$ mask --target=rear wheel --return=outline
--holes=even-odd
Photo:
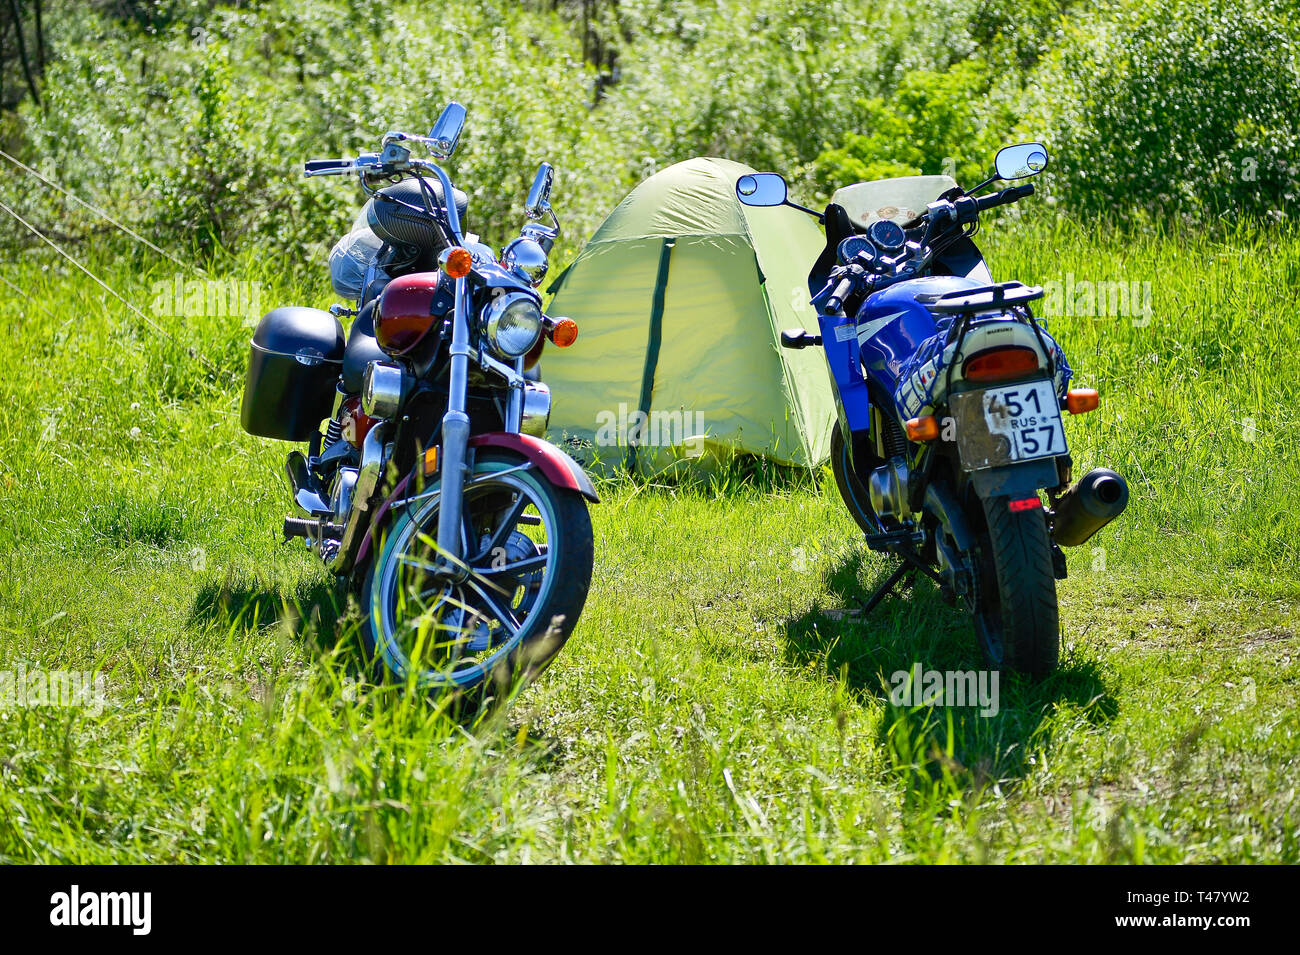
[[[981,535],[974,609],[977,639],[989,667],[1014,671],[1039,679],[1057,668],[1059,650],[1059,617],[1052,558],[1045,514],[1041,507],[1014,509],[1006,496],[981,500],[978,510],[984,530]]]
[[[426,487],[419,502],[399,510],[367,575],[362,601],[367,645],[387,674],[433,694],[454,693],[460,711],[506,700],[549,665],[572,632],[585,603],[593,564],[592,528],[585,500],[574,491],[555,487],[535,468],[517,457],[480,455],[465,488],[461,572],[453,578],[441,573],[436,539],[439,507],[436,483]]]

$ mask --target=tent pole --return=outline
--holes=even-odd
[[[662,325],[672,249],[676,242],[676,237],[666,237],[663,242],[658,267],[650,317],[649,332],[638,407],[641,413],[643,422],[648,422],[652,401],[654,383],[662,341]],[[634,476],[637,464],[637,443],[629,432],[628,474]]]

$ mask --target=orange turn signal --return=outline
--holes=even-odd
[[[924,442],[933,440],[939,437],[940,431],[938,420],[932,415],[909,419],[905,424],[908,440],[915,442]]]
[[[1099,404],[1098,392],[1094,389],[1072,389],[1067,392],[1066,399],[1066,409],[1072,414],[1082,414],[1096,409]]]
[[[573,344],[578,339],[578,325],[572,318],[560,318],[555,321],[548,334],[550,341],[558,347],[565,348]]]
[[[473,265],[473,256],[469,250],[462,247],[453,246],[443,250],[439,257],[439,267],[445,274],[454,279],[464,278],[471,272]]]

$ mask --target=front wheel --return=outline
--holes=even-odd
[[[460,711],[503,702],[542,671],[555,658],[575,626],[584,605],[592,574],[593,536],[586,501],[576,492],[556,487],[522,457],[480,453],[471,476],[465,483],[459,572],[451,576],[443,571],[436,541],[439,507],[438,483],[429,483],[411,504],[398,507],[367,576],[363,594],[366,645],[389,675],[432,694],[454,693]]]
[[[1056,669],[1059,652],[1059,616],[1054,571],[1045,514],[1041,507],[1020,507],[1004,496],[980,500],[978,510],[982,526],[974,608],[977,639],[987,664],[994,669],[1008,669],[1037,679]]]
[[[872,535],[880,533],[883,529],[871,505],[868,492],[855,471],[849,452],[849,447],[837,422],[832,431],[830,446],[832,470],[839,493],[854,520],[865,534]]]

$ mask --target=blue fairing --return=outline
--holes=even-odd
[[[934,316],[923,303],[916,301],[916,295],[936,295],[960,290],[984,287],[987,283],[956,276],[928,276],[894,284],[869,296],[856,314],[857,332],[863,368],[889,395],[893,394],[903,368],[922,344],[935,335],[938,329]]]
[[[824,351],[834,383],[841,423],[845,434],[869,430],[871,402],[863,367],[888,395],[892,395],[902,365],[922,342],[936,334],[937,326],[927,308],[913,298],[919,293],[937,293],[979,287],[985,283],[959,277],[921,277],[896,284],[869,296],[855,318],[824,314],[819,315]]]
[[[883,399],[889,399],[898,418],[905,421],[932,402],[951,318],[946,316],[937,321],[925,303],[917,301],[917,296],[931,296],[986,287],[988,283],[964,277],[927,276],[894,284],[867,297],[855,318],[820,314],[823,347],[834,382],[842,425],[847,434],[870,429],[871,383]],[[1058,343],[1040,327],[1039,336],[1049,356],[1058,393],[1063,394],[1073,374]],[[1010,317],[993,317],[985,320],[1013,321]]]

